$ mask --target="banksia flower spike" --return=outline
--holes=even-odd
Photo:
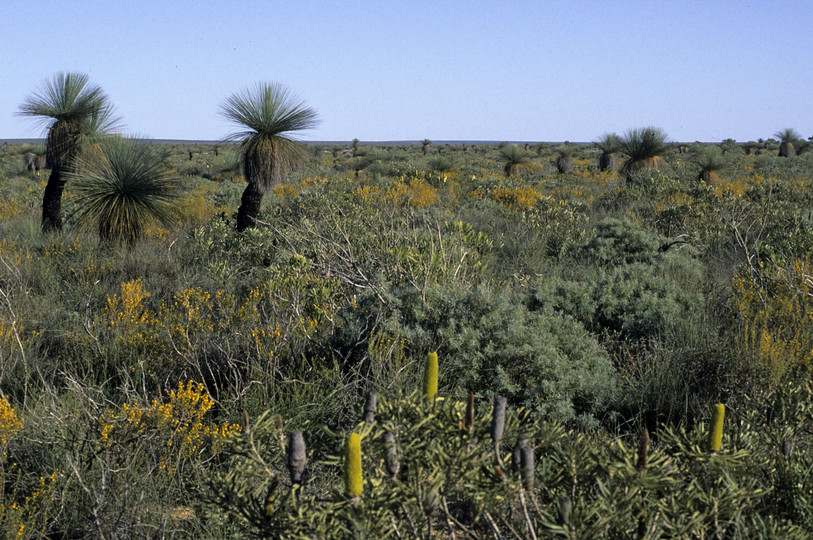
[[[353,498],[358,498],[362,495],[363,487],[361,453],[361,436],[357,433],[351,433],[348,438],[346,447],[345,462],[345,483],[347,494]]]
[[[714,407],[709,436],[709,448],[710,452],[717,452],[721,448],[723,429],[723,423],[725,411],[725,405],[717,403]]]
[[[307,463],[306,450],[302,432],[297,430],[291,432],[289,436],[288,453],[288,461],[287,463],[291,480],[293,484],[300,484]]]
[[[425,396],[428,401],[434,400],[438,389],[438,356],[436,352],[432,352],[428,354],[424,372],[423,385],[423,391]]]
[[[375,412],[377,400],[377,395],[375,391],[369,391],[367,394],[366,399],[363,410],[363,418],[364,422],[369,423],[373,423],[375,418]]]
[[[266,496],[263,505],[263,509],[266,517],[271,518],[275,511],[275,504],[277,496],[277,492],[279,483],[279,476],[275,475],[272,479]]]

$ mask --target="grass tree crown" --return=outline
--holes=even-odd
[[[231,134],[229,140],[240,141],[244,172],[249,183],[255,183],[264,190],[280,182],[285,175],[297,166],[307,156],[304,147],[290,136],[294,133],[313,128],[318,124],[317,113],[295,97],[287,88],[278,83],[260,83],[229,97],[221,108],[221,115],[231,122],[244,128]]]
[[[638,170],[645,167],[660,167],[663,161],[660,155],[666,151],[668,146],[666,133],[659,128],[649,127],[628,130],[620,140],[619,145],[620,151],[628,157],[622,167],[622,172],[628,176]]]
[[[91,84],[87,75],[79,73],[59,73],[52,78],[43,82],[41,89],[25,100],[19,107],[19,115],[37,118],[48,130],[46,150],[46,159],[51,167],[65,167],[74,158],[83,138],[101,134],[114,130],[117,126],[118,120],[113,113],[112,104],[99,86]]]
[[[52,169],[43,195],[42,226],[44,231],[60,230],[62,226],[61,200],[66,180],[63,173],[69,171],[73,162],[91,139],[114,129],[117,123],[111,104],[99,86],[90,84],[87,75],[78,73],[59,73],[51,79],[44,81],[41,88],[21,104],[18,111],[20,115],[36,118],[48,131],[46,145],[46,165]]]
[[[76,161],[76,171],[68,174],[73,183],[76,202],[75,219],[81,224],[97,229],[101,241],[133,244],[142,236],[147,226],[154,223],[165,225],[172,222],[176,213],[174,204],[180,194],[180,182],[169,174],[155,154],[152,145],[143,140],[128,140],[118,136],[101,139],[95,152],[83,153]]]

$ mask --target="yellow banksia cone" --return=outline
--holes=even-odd
[[[709,435],[709,450],[712,452],[717,452],[721,448],[723,429],[723,423],[725,411],[725,405],[717,403],[714,408]]]
[[[361,436],[357,433],[351,433],[348,438],[347,442],[345,460],[345,482],[348,495],[355,498],[361,496],[363,489],[361,454]]]
[[[423,388],[426,399],[430,401],[434,399],[437,393],[438,387],[438,356],[436,352],[432,352],[428,354],[424,372]]]

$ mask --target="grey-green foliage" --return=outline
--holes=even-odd
[[[429,289],[424,302],[404,296],[402,302],[406,322],[404,331],[416,347],[437,351],[446,360],[442,368],[445,379],[461,390],[469,389],[507,396],[512,404],[523,407],[536,416],[590,425],[611,401],[615,390],[615,371],[607,353],[579,322],[550,311],[529,311],[523,303],[520,295],[507,286],[498,287],[460,285],[452,288],[437,287]]]
[[[669,249],[667,241],[623,221],[610,218],[598,224],[595,237],[586,244],[575,249],[575,255],[583,264],[593,262],[593,271],[585,270],[582,278],[569,280],[560,278],[540,280],[531,296],[530,305],[532,309],[547,309],[568,315],[580,321],[593,331],[610,330],[628,338],[637,339],[658,335],[670,325],[685,319],[689,313],[702,309],[704,305],[703,294],[697,287],[703,276],[703,266],[696,258],[697,252],[690,246],[679,244]]]
[[[466,421],[466,403],[442,396],[434,403],[426,402],[418,392],[380,397],[375,422],[354,427],[362,436],[364,491],[359,500],[352,501],[343,494],[341,446],[345,434],[322,429],[334,442],[314,450],[303,486],[293,486],[285,479],[284,430],[265,415],[249,432],[232,436],[232,453],[222,472],[213,477],[205,494],[211,510],[225,513],[247,525],[246,536],[295,538],[494,537],[505,529],[522,538],[809,538],[813,530],[810,519],[813,482],[810,477],[813,402],[810,385],[796,385],[743,403],[725,423],[722,448],[713,454],[708,451],[708,427],[702,422],[656,430],[645,445],[636,437],[612,440],[569,431],[556,421],[542,422],[526,412],[509,407],[498,456],[489,436],[489,400],[479,398],[471,424]],[[533,458],[533,483],[524,487],[518,472],[507,467],[511,446],[524,445]],[[393,448],[401,466],[395,474],[384,465]]]

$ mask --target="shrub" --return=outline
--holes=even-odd
[[[428,291],[425,303],[402,295],[402,309],[406,308],[404,328],[405,336],[417,350],[438,350],[439,356],[449,359],[441,369],[445,380],[453,381],[456,390],[471,390],[507,396],[514,405],[523,407],[536,416],[591,425],[610,403],[615,390],[615,373],[607,353],[579,322],[548,311],[528,311],[517,294],[502,286],[499,292],[485,286],[458,286],[447,288],[433,288]]]
[[[696,251],[687,245],[681,250],[663,251],[658,248],[666,241],[625,222],[609,219],[598,224],[595,236],[585,245],[575,248],[574,256],[582,260],[591,260],[599,266],[594,274],[582,272],[582,279],[568,281],[560,278],[541,280],[530,300],[532,308],[544,307],[573,317],[594,331],[610,330],[626,338],[639,339],[657,336],[668,326],[684,321],[690,313],[702,310],[704,306],[703,294],[695,287],[703,276],[703,267],[696,258]]]

